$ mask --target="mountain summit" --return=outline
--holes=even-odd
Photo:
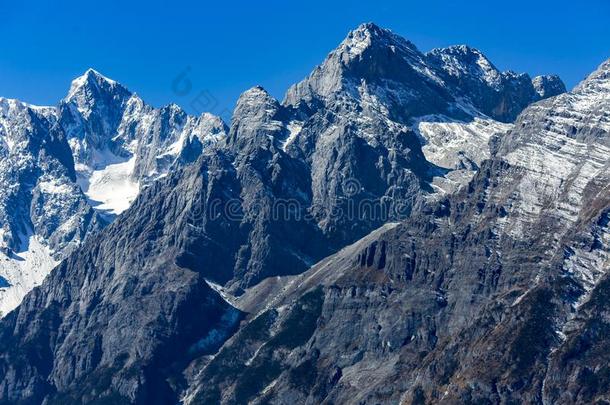
[[[128,98],[132,95],[127,89],[115,81],[106,77],[90,67],[84,74],[74,79],[71,84],[68,94],[65,99],[67,101],[77,100],[84,104],[84,102],[89,102],[97,97],[101,97],[108,96],[120,98]]]

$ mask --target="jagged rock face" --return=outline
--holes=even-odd
[[[347,198],[345,185],[351,181],[359,187],[358,196],[368,200],[381,199],[388,218],[398,211],[406,215],[426,190],[435,170],[424,158],[417,135],[410,127],[413,118],[429,114],[445,114],[463,118],[468,114],[454,106],[455,100],[436,74],[427,67],[425,56],[418,51],[413,44],[372,24],[365,24],[349,34],[345,41],[305,80],[289,89],[283,104],[294,113],[291,132],[283,147],[290,156],[303,158],[311,168],[312,196],[312,212],[322,230],[335,238],[344,239],[346,224],[334,217],[333,211],[346,209],[339,203]],[[352,224],[351,235],[363,235],[374,228],[370,223],[360,230],[361,224]]]
[[[488,154],[486,145],[491,135],[507,129],[486,118],[464,123],[479,112],[455,95],[464,89],[452,87],[441,78],[444,73],[435,69],[432,63],[409,42],[372,24],[365,24],[352,33],[307,80],[290,89],[282,106],[260,89],[244,94],[236,110],[227,149],[237,170],[237,181],[243,190],[238,196],[244,203],[243,239],[237,253],[232,251],[223,265],[226,269],[211,277],[219,281],[233,280],[237,286],[251,285],[269,275],[299,272],[326,255],[366,234],[389,218],[403,218],[431,190],[452,190],[464,183]],[[207,114],[191,118],[175,104],[156,110],[120,84],[91,69],[72,83],[68,96],[54,109],[45,109],[46,125],[56,125],[64,132],[72,154],[71,160],[63,143],[56,152],[67,170],[76,173],[76,182],[96,210],[108,222],[129,207],[142,188],[179,166],[195,161],[205,148],[223,141],[229,131],[218,117]],[[299,205],[298,218],[308,217],[303,233],[295,233],[295,239],[279,253],[273,251],[274,240],[265,241],[265,235],[276,234],[279,241],[294,220],[273,220],[273,203],[277,198]],[[70,202],[52,209],[38,200],[34,215],[77,207],[81,197],[78,188],[71,184],[64,191],[71,195]],[[54,222],[64,224],[66,235],[80,235],[64,242],[78,244],[87,231],[85,227],[59,220],[62,216],[51,214]],[[348,201],[370,204],[368,217],[353,219],[336,213],[349,211]],[[446,125],[465,135],[463,142],[454,143],[454,147],[436,147],[445,143]],[[54,264],[48,254],[36,255],[36,261],[46,263],[37,274],[37,283]],[[43,233],[42,250],[51,236],[49,231]],[[258,215],[261,205],[267,208],[268,214]],[[473,77],[481,76],[481,72],[468,72]],[[64,257],[60,248],[55,258]],[[55,179],[49,178],[49,184],[56,185]]]
[[[226,134],[226,127],[219,118],[207,113],[197,117],[188,116],[182,109],[173,104],[156,110],[121,85],[90,69],[82,76],[73,81],[68,96],[61,102],[58,110],[59,122],[66,131],[76,164],[78,183],[98,210],[111,219],[129,207],[141,189],[159,177],[165,176],[172,167],[185,163],[184,157],[189,156],[188,161],[194,161],[205,145],[216,142]]]
[[[536,91],[542,99],[552,97],[566,92],[565,86],[561,80],[557,75],[544,75],[542,76],[538,76],[532,79],[532,83]]]
[[[95,166],[100,163],[95,155],[96,151],[109,150],[120,156],[122,152],[121,143],[130,140],[113,139],[120,123],[131,94],[126,88],[114,81],[107,79],[91,68],[85,74],[73,81],[67,97],[59,106],[59,120],[61,125],[66,131],[68,137],[71,141],[76,162]]]
[[[361,150],[371,146],[374,150],[368,161],[376,161],[377,169],[359,166],[360,159],[356,161],[338,162],[350,172],[379,172],[378,183],[387,183],[389,194],[411,180],[394,180],[395,172],[388,176],[386,167],[396,167],[395,158],[403,155],[406,146],[413,156],[419,152],[412,144],[422,143],[424,155],[428,161],[446,170],[440,171],[423,167],[414,162],[410,170],[420,179],[422,170],[435,178],[434,185],[445,190],[454,190],[470,178],[482,160],[489,157],[488,140],[498,132],[505,132],[510,128],[497,121],[510,122],[528,104],[541,99],[528,76],[498,71],[479,51],[466,47],[453,47],[435,50],[424,55],[410,42],[372,24],[365,24],[350,34],[307,79],[289,89],[283,104],[298,111],[293,127],[298,128],[288,142],[287,151],[292,155],[299,151],[323,177],[334,171],[335,161],[325,154],[315,154],[317,144],[325,143],[323,150],[344,149],[345,137],[362,143]],[[383,149],[401,151],[395,154],[388,153]],[[555,95],[549,89],[547,95]]]
[[[350,99],[363,100],[368,99],[373,104],[377,98],[386,110],[386,115],[394,121],[404,122],[410,118],[438,112],[446,112],[453,99],[436,72],[432,71],[426,63],[426,58],[412,43],[388,31],[371,24],[366,24],[351,32],[348,36],[307,79],[291,88],[286,95],[285,104],[296,106],[304,104],[311,108],[315,108],[317,103],[336,103],[339,108],[342,101],[347,103]]]
[[[341,128],[334,134],[326,121],[323,126],[315,119],[308,123],[297,123],[296,117],[300,112],[280,104],[261,88],[257,87],[244,93],[237,103],[226,145],[218,147],[223,159],[215,159],[215,167],[203,169],[215,175],[209,175],[210,187],[219,190],[213,201],[198,200],[197,219],[201,222],[186,234],[184,255],[180,259],[184,265],[195,266],[216,282],[227,283],[235,291],[253,285],[269,276],[300,273],[317,261],[382,224],[394,204],[402,204],[399,214],[408,215],[413,203],[422,197],[430,165],[426,162],[415,136],[398,131],[387,134],[386,145],[370,145],[353,130]],[[358,206],[361,201],[371,201],[370,217],[347,216],[348,203]],[[218,207],[235,209],[236,218],[229,218],[224,211],[219,221],[207,221]],[[346,119],[330,113],[328,117],[343,125]],[[216,241],[229,239],[227,244],[219,249]],[[389,128],[386,124],[380,123],[382,130]],[[337,215],[338,211],[346,212],[345,216]],[[306,130],[309,135],[300,135]]]
[[[282,280],[270,279],[245,293],[235,304],[251,314],[249,321],[226,343],[213,360],[193,372],[187,403],[427,403],[593,403],[609,397],[607,319],[608,279],[610,252],[610,164],[608,120],[610,95],[608,61],[572,92],[531,106],[518,119],[513,130],[500,140],[493,156],[484,162],[469,186],[438,203],[424,207],[403,224],[389,224],[296,277]]]
[[[467,46],[462,45],[447,48],[435,49],[426,54],[429,63],[440,71],[439,76],[446,82],[457,89],[458,94],[466,94],[472,103],[477,109],[490,117],[502,122],[512,122],[523,109],[533,102],[560,94],[566,91],[564,85],[556,75],[539,76],[531,80],[528,74],[517,74],[511,71],[501,72],[479,51]]]

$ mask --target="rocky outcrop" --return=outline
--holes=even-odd
[[[542,99],[552,97],[566,92],[565,86],[561,80],[558,75],[545,75],[541,76],[536,76],[533,80],[532,78],[532,83],[536,91]]]
[[[439,76],[454,89],[454,95],[465,94],[471,103],[480,111],[490,117],[502,122],[513,122],[521,111],[527,106],[533,102],[560,94],[566,91],[564,84],[556,75],[537,76],[532,80],[528,74],[517,74],[511,71],[501,72],[479,51],[464,45],[445,48],[435,49],[426,54],[430,64],[439,70]]]

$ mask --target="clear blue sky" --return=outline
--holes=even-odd
[[[482,50],[498,67],[533,74],[558,73],[570,88],[610,55],[610,0],[568,1],[403,1],[266,1],[146,1],[10,1],[0,0],[0,96],[15,98],[35,104],[54,104],[66,94],[71,80],[91,67],[124,84],[156,107],[173,101],[189,110],[193,98],[202,91],[214,96],[219,102],[212,110],[231,109],[239,93],[259,83],[280,99],[289,85],[304,78],[358,23],[372,21],[409,39],[423,51],[436,47],[465,43]],[[193,88],[186,96],[172,90],[173,79],[187,68]]]

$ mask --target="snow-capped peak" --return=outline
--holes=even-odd
[[[10,152],[18,145],[27,146],[31,138],[36,137],[42,137],[45,132],[37,130],[38,126],[35,121],[39,121],[41,119],[49,125],[56,121],[56,109],[52,107],[37,106],[25,103],[18,100],[0,97],[0,151],[4,148]]]
[[[41,114],[46,117],[50,115],[53,115],[55,111],[55,107],[49,106],[42,106],[31,104],[15,99],[0,97],[0,112],[6,113],[10,109],[16,109],[20,110],[25,109],[30,109]]]
[[[345,50],[351,57],[355,57],[361,54],[365,49],[371,45],[372,39],[378,27],[373,24],[363,24],[353,31],[349,33],[347,38],[343,42],[340,47],[340,49]]]
[[[0,113],[6,113],[9,109],[18,108],[23,108],[25,107],[25,103],[15,99],[6,98],[4,97],[0,97]]]
[[[337,48],[330,52],[324,62],[320,65],[303,81],[291,87],[284,98],[284,104],[297,105],[301,102],[309,103],[313,99],[326,99],[340,93],[358,98],[357,88],[362,80],[390,80],[394,82],[425,82],[427,86],[438,88],[443,85],[441,78],[428,66],[425,55],[419,51],[413,43],[387,29],[381,28],[372,23],[365,23],[350,32]],[[405,93],[403,96],[411,97]]]
[[[6,107],[10,105],[13,106],[17,106],[17,105],[35,109],[38,108],[51,108],[49,107],[43,106],[39,106],[26,103],[19,100],[10,98],[2,97],[0,95],[0,105],[2,105]]]
[[[347,55],[350,60],[359,56],[368,48],[376,46],[392,49],[395,52],[397,48],[411,52],[420,53],[413,43],[395,34],[390,30],[382,28],[371,22],[361,24],[355,29],[351,31],[340,45],[335,52]]]
[[[237,101],[236,110],[241,110],[245,109],[252,110],[256,109],[257,110],[261,108],[261,107],[266,110],[276,109],[277,102],[261,85],[257,85],[242,93]]]
[[[70,100],[75,98],[84,88],[95,89],[102,89],[106,90],[119,89],[122,93],[125,92],[129,93],[127,89],[117,82],[103,75],[97,71],[91,68],[89,68],[84,74],[74,79],[71,83],[70,89],[65,100]]]

